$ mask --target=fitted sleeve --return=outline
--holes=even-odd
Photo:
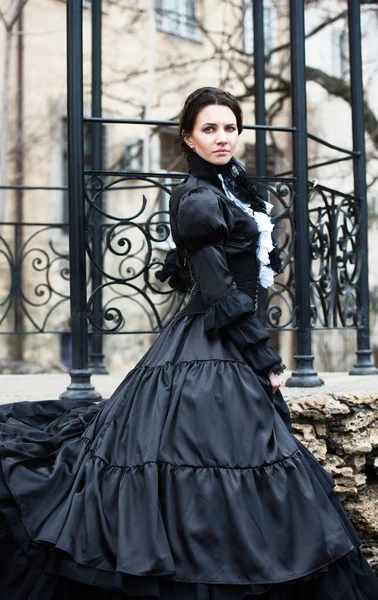
[[[225,328],[232,340],[242,353],[246,360],[256,370],[267,371],[282,364],[281,359],[271,344],[269,334],[253,313],[254,309],[252,298],[238,288],[228,267],[224,246],[228,239],[230,230],[233,225],[233,214],[212,191],[206,188],[197,188],[181,198],[177,216],[177,230],[187,252],[206,307],[204,318],[204,331],[208,333]]]

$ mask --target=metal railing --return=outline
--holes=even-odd
[[[366,178],[359,0],[348,0],[353,138],[353,149],[343,148],[307,132],[305,62],[304,3],[300,0],[290,1],[292,127],[274,127],[265,124],[265,112],[263,0],[254,0],[255,80],[260,84],[255,86],[256,124],[244,128],[256,131],[256,177],[276,206],[275,220],[280,232],[280,243],[286,266],[284,273],[276,282],[270,295],[263,298],[265,308],[263,316],[270,329],[294,329],[297,343],[296,367],[288,384],[294,386],[314,386],[322,383],[313,367],[311,330],[318,327],[354,327],[357,331],[357,362],[352,374],[376,374],[370,347],[367,252]],[[153,275],[162,260],[169,234],[167,213],[148,198],[159,188],[168,194],[172,184],[166,184],[167,177],[174,181],[182,176],[177,173],[130,173],[103,170],[101,160],[101,127],[103,123],[159,127],[177,126],[177,121],[102,118],[101,98],[101,0],[92,0],[92,116],[84,120],[83,109],[82,37],[82,15],[80,3],[67,3],[69,206],[70,321],[72,334],[72,361],[71,384],[63,397],[99,399],[92,385],[88,351],[88,332],[92,331],[92,369],[96,372],[106,372],[102,347],[103,334],[127,332],[127,302],[136,303],[145,314],[150,331],[157,332],[183,300],[158,285]],[[320,185],[313,187],[308,178],[309,170],[345,160],[353,161],[354,195],[347,195]],[[266,167],[266,133],[270,130],[284,132],[292,136],[293,170],[268,177]],[[34,235],[26,237],[17,258],[1,237],[9,265],[15,265],[15,275],[11,274],[11,290],[0,309],[7,312],[14,297],[27,315],[20,273],[26,257],[28,244],[38,236]],[[108,209],[107,194],[126,188],[140,191],[140,206],[133,215],[114,214]],[[52,314],[56,309],[49,305],[56,290],[48,281],[48,273],[60,258],[51,244],[44,262],[34,262],[46,276],[44,306]],[[307,147],[308,138],[345,155],[308,166]],[[84,175],[83,144],[83,122],[91,123],[93,168]],[[140,237],[139,256],[133,245],[136,231]],[[29,224],[12,223],[12,227],[28,227]],[[64,292],[61,302],[68,300],[68,293]],[[68,269],[61,276],[68,282]]]

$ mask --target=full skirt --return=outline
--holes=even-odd
[[[8,600],[119,599],[139,597],[188,600],[240,600],[249,595],[268,600],[378,600],[378,581],[359,549],[359,540],[334,491],[332,478],[289,431],[278,396],[272,396],[269,386],[245,361],[233,342],[220,332],[212,336],[203,334],[203,315],[181,315],[165,328],[147,353],[108,400],[100,403],[60,401],[10,404],[0,408],[0,448],[2,463],[0,474],[0,597]]]

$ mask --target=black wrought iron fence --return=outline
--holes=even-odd
[[[110,333],[156,333],[168,322],[186,300],[167,286],[160,283],[154,274],[162,267],[166,253],[172,246],[167,205],[172,185],[168,186],[163,179],[182,179],[181,175],[174,174],[161,176],[118,173],[93,173],[88,176],[85,187],[87,207],[86,216],[86,244],[92,272],[100,276],[100,284],[94,287],[88,301],[88,318],[93,331],[103,334]],[[124,199],[116,202],[117,210],[112,209],[111,196],[120,194]],[[101,301],[95,302],[100,295]],[[100,227],[96,226],[100,219]]]
[[[62,327],[70,326],[73,342],[71,384],[63,396],[75,398],[99,398],[90,381],[91,371],[88,367],[88,332],[92,332],[92,366],[103,373],[102,335],[111,333],[158,332],[185,300],[157,282],[154,276],[170,243],[167,200],[171,187],[182,177],[177,173],[128,173],[103,171],[101,160],[101,130],[103,123],[163,127],[177,125],[171,121],[102,118],[101,102],[101,0],[92,0],[92,117],[83,119],[82,11],[80,3],[67,3],[69,210],[69,258],[66,248],[57,247],[49,233],[65,224],[31,223],[1,223],[0,258],[3,280],[0,308],[0,330],[46,332],[60,310],[64,312],[69,296],[70,307]],[[375,373],[369,339],[369,299],[367,261],[367,217],[360,17],[358,0],[348,0],[353,149],[340,148],[307,132],[305,62],[304,5],[301,0],[290,1],[292,127],[271,127],[265,123],[263,0],[254,1],[254,53],[256,124],[244,127],[256,132],[256,175],[274,205],[278,237],[286,268],[264,301],[265,310],[262,316],[271,329],[294,330],[297,344],[296,367],[289,384],[311,386],[322,383],[313,367],[311,332],[314,328],[355,328],[357,332],[357,364],[351,373],[366,374]],[[307,181],[309,170],[349,159],[353,163],[354,197]],[[270,178],[266,176],[266,131],[284,131],[292,137],[292,171]],[[308,166],[307,147],[308,138],[343,153],[343,157]],[[84,122],[92,128],[92,170],[84,174],[83,145]],[[112,197],[120,198],[122,192],[129,202],[112,203]],[[31,285],[23,275],[26,270],[34,277]],[[134,319],[137,310],[143,318]],[[70,278],[70,295],[67,288]]]
[[[87,293],[87,306],[90,331],[103,334],[126,333],[157,333],[185,303],[185,297],[158,281],[154,274],[162,267],[167,250],[173,247],[169,227],[168,199],[173,186],[182,178],[182,174],[108,173],[90,173],[86,178],[85,193],[86,204],[85,225],[88,262]],[[61,233],[69,227],[67,223],[30,223],[4,222],[0,225],[0,268],[2,275],[2,289],[0,301],[0,334],[62,333],[70,331],[69,290],[70,276],[68,238]],[[361,307],[359,301],[359,280],[364,258],[356,249],[359,230],[359,199],[317,184],[310,192],[309,205],[308,242],[311,252],[310,282],[311,296],[311,327],[315,329],[326,328],[358,328],[361,324]],[[295,189],[293,180],[288,180],[260,182],[274,206],[275,230],[285,269],[268,294],[262,315],[268,328],[279,330],[297,330],[295,292],[295,245],[299,243],[294,216]],[[98,234],[95,224],[101,218],[100,234],[96,241],[102,248],[98,257],[93,251],[94,233]],[[93,289],[93,275],[95,271],[101,275],[101,284]],[[101,293],[101,305],[94,302]],[[23,240],[17,250],[16,240]]]
[[[364,257],[358,250],[358,239],[360,232],[360,200],[350,195],[344,195],[334,190],[321,186],[316,186],[311,196],[309,211],[309,239],[311,250],[310,288],[311,292],[311,324],[313,328],[332,328],[361,327],[362,319],[359,284],[361,272],[364,264]]]
[[[0,261],[1,283],[0,306],[0,334],[56,333],[58,331],[69,331],[69,271],[68,238],[64,244],[55,242],[50,233],[61,231],[63,224],[2,222],[0,226]],[[16,243],[17,239],[22,241],[18,248]]]

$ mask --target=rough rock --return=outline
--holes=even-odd
[[[288,402],[293,421],[293,433],[317,458],[335,481],[335,490],[339,495],[347,511],[361,538],[363,551],[378,575],[378,400],[378,393],[364,394],[320,394],[309,395],[306,389],[307,396],[297,396]]]
[[[367,541],[362,543],[361,547],[362,551],[372,567],[378,577],[378,547],[377,542],[371,541]]]
[[[344,495],[357,494],[360,487],[365,486],[366,482],[366,476],[363,474],[354,474],[352,469],[345,467],[344,469],[340,470],[340,474],[334,478],[336,486],[335,485],[334,491]]]
[[[344,506],[348,512],[359,534],[366,539],[375,540],[376,544],[378,544],[378,513],[377,509],[378,501],[378,482],[367,486],[359,492],[358,496],[349,498],[345,501]]]
[[[330,395],[314,395],[297,399],[293,399],[288,403],[293,419],[302,418],[309,418],[315,421],[320,422],[326,421],[332,419],[337,415],[342,415],[349,414],[350,410],[347,405],[335,399]]]
[[[355,472],[359,473],[365,469],[367,461],[366,458],[367,457],[363,454],[356,454],[352,456],[351,456],[349,460],[349,462],[353,468]]]
[[[350,394],[331,394],[337,400],[351,408],[362,407],[369,407],[373,409],[378,409],[378,393],[372,393]]]
[[[346,466],[346,459],[337,455],[327,453],[326,458],[323,464],[323,465],[332,477],[333,477],[339,473],[339,469]]]
[[[374,411],[371,409],[367,410],[362,410],[351,415],[345,418],[335,420],[332,424],[332,430],[355,432],[367,427],[373,423],[378,423],[378,411]]]
[[[315,431],[318,438],[323,438],[327,437],[328,433],[328,429],[327,424],[323,423],[321,424],[317,424],[313,427],[315,427]]]
[[[330,432],[328,443],[329,448],[337,454],[344,456],[343,455],[363,454],[370,453],[373,449],[378,447],[378,432],[376,423],[375,422],[363,429],[358,431],[358,433],[350,431],[334,431]]]
[[[317,437],[314,426],[306,424],[293,423],[293,433],[314,455],[318,460],[323,461],[325,460],[327,452],[327,448],[326,441]]]

